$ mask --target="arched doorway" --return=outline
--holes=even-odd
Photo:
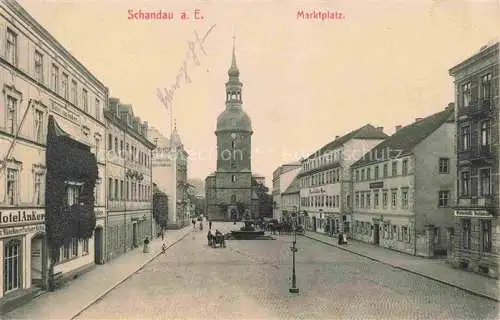
[[[94,234],[94,260],[96,264],[103,264],[102,245],[103,239],[102,235],[103,235],[102,229],[103,228],[99,227],[95,229]]]
[[[31,243],[31,284],[39,287],[43,287],[43,279],[45,272],[44,264],[43,260],[44,252],[44,242],[45,234],[37,234],[32,238]]]
[[[21,288],[22,270],[21,266],[22,260],[22,245],[21,240],[16,238],[17,239],[8,239],[4,240],[4,257],[3,273],[4,289],[4,293],[8,293],[17,290]]]

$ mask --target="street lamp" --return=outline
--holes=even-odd
[[[293,220],[294,224],[293,223],[294,236],[294,240],[293,240],[291,249],[292,253],[292,285],[290,289],[289,287],[289,292],[292,293],[299,293],[299,288],[297,288],[296,284],[296,280],[295,255],[298,250],[297,251],[296,244],[296,239],[297,231],[296,233],[297,226],[296,224],[297,210],[295,206],[294,211],[295,219]]]

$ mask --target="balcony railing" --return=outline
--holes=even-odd
[[[476,197],[459,198],[458,205],[462,207],[491,207],[492,205],[492,197],[490,196],[480,196]]]
[[[491,150],[491,146],[489,145],[484,146],[482,145],[478,145],[466,150],[459,151],[459,160],[470,160],[485,159],[489,159],[494,157],[494,155],[492,151]]]
[[[463,106],[458,109],[458,115],[461,116],[467,115],[472,117],[476,116],[480,116],[484,114],[485,113],[491,112],[492,101],[491,98],[487,98],[489,99],[481,99],[477,101],[473,102],[472,102],[467,106]]]

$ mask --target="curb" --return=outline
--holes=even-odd
[[[158,253],[156,253],[149,259],[138,267],[137,269],[114,284],[97,297],[93,299],[88,303],[80,310],[70,317],[70,319],[74,319],[98,301],[105,297],[109,293],[114,289],[130,278],[135,274],[141,270],[147,265],[154,260],[163,253],[160,250]],[[167,250],[179,242],[191,233],[193,232],[189,231],[182,235],[171,243],[171,244],[166,247]]]
[[[360,253],[343,247],[341,247],[323,240],[310,236],[304,234],[302,236],[339,249],[349,252],[368,259],[383,264],[390,266],[396,269],[402,270],[410,273],[418,275],[422,277],[430,279],[449,286],[462,290],[470,294],[491,300],[496,302],[500,302],[500,299],[490,296],[486,294],[482,293],[442,280],[435,277],[431,276],[412,270],[408,269],[404,267],[394,265],[389,263]]]

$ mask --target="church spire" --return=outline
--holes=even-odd
[[[236,60],[235,47],[235,38],[233,35],[233,45],[232,60],[230,68],[228,72],[228,74],[230,77],[235,76],[233,77],[238,77],[239,75],[239,70],[237,66]]]

